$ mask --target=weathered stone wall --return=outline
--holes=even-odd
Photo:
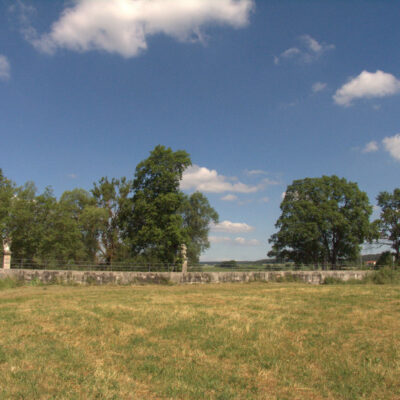
[[[323,283],[326,277],[333,277],[345,281],[354,279],[359,280],[363,279],[370,271],[271,271],[249,272],[190,272],[185,274],[178,272],[121,272],[99,271],[68,271],[34,270],[0,270],[0,279],[11,277],[27,282],[36,281],[43,283],[62,283],[95,284],[101,285],[106,284],[119,284],[123,285],[149,283],[160,284],[172,283],[179,284],[212,283],[235,282],[270,281],[291,280],[301,281],[312,284],[319,284]]]

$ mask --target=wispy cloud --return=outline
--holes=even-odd
[[[230,202],[238,200],[238,197],[237,196],[232,194],[229,194],[225,196],[220,199],[224,201],[228,201]]]
[[[7,80],[10,78],[10,73],[11,69],[10,64],[7,57],[3,55],[0,55],[0,80],[6,81]]]
[[[338,89],[333,97],[335,103],[339,105],[348,107],[352,105],[352,101],[356,99],[362,99],[379,98],[393,95],[400,92],[400,81],[392,74],[378,70],[374,73],[363,70],[357,77],[351,79],[339,89]]]
[[[209,240],[210,242],[216,244],[220,244],[220,243],[239,246],[259,246],[262,244],[259,240],[255,239],[248,239],[241,237],[231,238],[229,237],[211,236],[210,235]]]
[[[322,91],[326,88],[327,84],[322,82],[317,82],[312,85],[312,91],[313,93],[317,93]]]
[[[397,134],[391,137],[385,137],[382,142],[386,151],[397,161],[400,161],[400,134]]]
[[[58,20],[54,22],[49,32],[44,34],[40,35],[31,30],[27,37],[34,46],[42,52],[53,53],[60,48],[81,52],[93,50],[99,50],[111,53],[115,53],[127,58],[136,56],[147,49],[149,37],[159,34],[163,34],[184,42],[202,42],[206,39],[202,28],[211,24],[220,25],[228,25],[238,29],[248,24],[250,14],[254,7],[253,0],[130,0],[74,0],[69,7],[65,8]]]
[[[245,223],[237,223],[226,220],[221,222],[220,223],[211,225],[211,230],[215,232],[236,233],[247,233],[252,231],[256,228]]]
[[[250,176],[261,175],[266,175],[270,174],[266,171],[258,169],[254,169],[256,170],[246,170],[245,173]]]
[[[67,177],[71,179],[76,179],[77,177],[78,176],[74,173],[71,173],[67,174]]]
[[[317,60],[320,57],[326,52],[335,48],[335,45],[331,44],[327,44],[322,42],[318,42],[315,38],[307,34],[298,37],[299,42],[299,46],[289,48],[284,51],[278,56],[274,56],[274,62],[277,66],[284,60],[297,60],[306,63],[310,63]]]
[[[379,149],[378,143],[375,141],[370,141],[365,145],[361,151],[364,153],[369,153],[378,151]]]

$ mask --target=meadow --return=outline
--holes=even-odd
[[[400,399],[400,285],[333,285],[311,286],[295,283],[253,283],[185,286],[39,286],[4,287],[0,292],[0,399]]]

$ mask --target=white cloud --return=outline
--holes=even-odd
[[[337,90],[333,98],[336,104],[343,106],[350,106],[354,99],[369,98],[379,98],[396,94],[400,91],[400,80],[391,74],[378,70],[374,73],[363,71],[356,77],[352,79]]]
[[[208,238],[211,244],[212,243],[216,243],[214,244],[223,243],[231,243],[232,241],[232,239],[228,237],[213,236],[209,236]]]
[[[211,230],[215,232],[240,233],[245,233],[253,231],[255,228],[245,223],[236,223],[226,220],[221,222],[220,223],[211,225]]]
[[[234,239],[234,243],[245,246],[258,246],[262,243],[259,240],[255,239],[246,239],[242,237],[237,237]]]
[[[216,170],[210,170],[207,168],[194,165],[185,170],[181,183],[181,188],[184,190],[197,190],[202,192],[215,193],[231,192],[240,193],[253,193],[265,187],[265,182],[257,186],[253,185],[248,185],[241,182],[229,182],[230,178],[218,174]]]
[[[78,176],[74,173],[71,173],[67,174],[67,177],[71,179],[76,179],[77,177]]]
[[[277,66],[282,60],[293,59],[297,59],[306,63],[312,62],[318,59],[324,53],[335,48],[335,45],[331,44],[321,43],[311,36],[307,34],[298,37],[300,42],[301,46],[297,47],[292,47],[284,51],[278,56],[274,56],[274,62]]]
[[[312,91],[315,93],[322,91],[326,88],[327,84],[322,82],[317,82],[312,85]]]
[[[234,201],[238,199],[238,197],[237,196],[232,194],[229,194],[221,198],[221,200],[226,201]]]
[[[371,141],[366,144],[362,150],[363,153],[369,153],[378,151],[379,149],[378,143],[375,141]]]
[[[268,172],[263,170],[259,170],[255,169],[257,170],[247,170],[245,171],[247,175],[253,176],[254,175],[268,175]]]
[[[209,240],[211,243],[218,244],[222,243],[226,244],[242,246],[257,246],[262,245],[260,241],[256,239],[246,239],[242,237],[230,238],[231,237],[210,236],[209,235]]]
[[[383,141],[382,141],[386,151],[392,156],[395,160],[400,161],[400,134],[396,134],[395,136],[389,137],[384,138]]]
[[[0,80],[8,80],[10,77],[10,64],[7,57],[3,55],[0,55]]]
[[[238,28],[245,26],[248,22],[250,14],[254,7],[254,0],[104,0],[74,0],[71,6],[63,11],[59,19],[53,23],[50,32],[40,36],[31,31],[29,40],[38,49],[44,52],[52,53],[59,48],[65,48],[76,51],[83,52],[94,50],[100,50],[112,53],[116,53],[124,57],[133,57],[147,49],[149,36],[160,34],[168,35],[178,40],[191,42],[204,40],[202,28],[211,24],[228,25]]]
[[[264,197],[260,199],[260,202],[263,203],[268,203],[270,199],[268,197]]]

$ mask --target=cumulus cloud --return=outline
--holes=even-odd
[[[226,220],[216,224],[212,224],[211,226],[211,230],[215,232],[237,233],[247,233],[252,231],[256,228],[245,223],[236,223]]]
[[[335,48],[335,45],[331,44],[321,43],[311,36],[306,34],[299,37],[300,46],[296,47],[292,47],[284,51],[278,56],[274,56],[274,62],[277,66],[281,61],[291,59],[296,59],[306,63],[310,63],[318,59],[324,53]]]
[[[0,80],[8,80],[10,77],[10,64],[7,57],[3,55],[0,55]]]
[[[29,40],[38,49],[44,52],[53,53],[59,48],[64,48],[75,51],[84,52],[92,50],[100,50],[112,53],[116,53],[126,58],[133,57],[147,49],[149,36],[163,34],[174,38],[180,41],[204,41],[204,36],[202,28],[207,25],[227,25],[237,28],[245,26],[248,22],[250,14],[254,6],[253,0],[107,0],[75,0],[72,5],[64,10],[58,20],[54,22],[49,32],[42,35],[38,35],[31,31]]]
[[[181,183],[181,188],[184,190],[197,190],[202,192],[215,193],[231,192],[240,193],[254,193],[261,189],[261,185],[248,185],[238,181],[234,182],[228,177],[218,174],[216,170],[211,170],[207,168],[194,165],[185,170]],[[261,184],[265,187],[265,183]]]
[[[379,147],[377,142],[375,141],[371,141],[366,144],[362,150],[363,153],[369,153],[378,151]]]
[[[239,198],[237,196],[232,194],[229,194],[221,198],[221,200],[226,201],[235,201]]]
[[[262,245],[260,241],[256,239],[246,239],[242,237],[230,238],[231,237],[210,236],[209,239],[210,242],[215,244],[219,244],[220,243],[233,245],[244,246],[257,246]]]
[[[312,92],[315,93],[322,91],[326,88],[327,84],[322,82],[317,82],[312,85]]]
[[[385,149],[395,160],[400,161],[400,134],[396,134],[395,136],[389,137],[384,138],[383,141],[382,140]]]
[[[396,94],[396,93],[400,92],[400,81],[392,74],[377,70],[375,73],[363,71],[356,77],[350,80],[340,88],[336,92],[333,98],[336,104],[343,106],[351,106],[353,99],[372,98],[379,98]]]

